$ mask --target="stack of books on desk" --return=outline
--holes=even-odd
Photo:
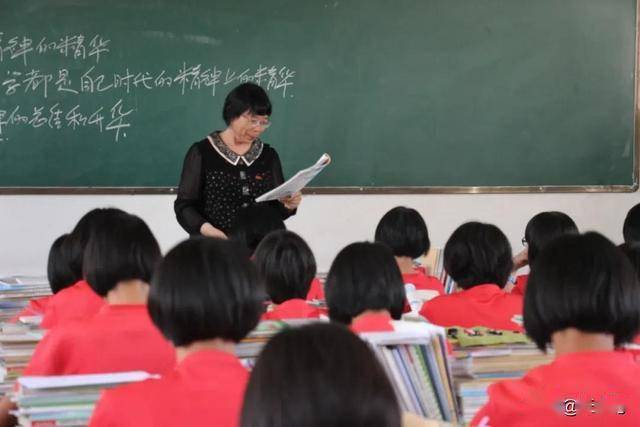
[[[470,422],[474,415],[488,400],[487,388],[493,383],[505,379],[519,379],[529,370],[552,361],[554,357],[552,353],[543,353],[522,333],[506,331],[498,331],[479,327],[477,328],[449,328],[448,332],[453,348],[452,369],[461,406],[463,422]]]
[[[51,290],[46,277],[36,276],[9,276],[0,278],[0,322],[7,322],[14,318],[28,304],[29,300],[51,295]]]
[[[429,419],[457,423],[459,410],[455,397],[450,367],[448,363],[444,329],[424,323],[393,321],[395,332],[387,332],[361,333],[361,338],[368,342],[382,363],[390,378],[403,411],[413,413]]]
[[[0,325],[0,396],[11,390],[16,380],[23,372],[30,360],[37,344],[43,338],[43,331],[34,330],[25,325],[4,323]]]
[[[39,377],[21,377],[18,381],[19,386],[13,397],[19,409],[13,412],[18,419],[19,426],[25,427],[52,426],[80,427],[88,424],[95,405],[103,389],[109,388],[128,383],[142,381],[153,377],[144,371],[133,371],[120,373]]]

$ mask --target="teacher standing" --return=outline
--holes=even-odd
[[[239,211],[254,204],[256,197],[280,185],[284,180],[279,156],[275,150],[258,137],[270,126],[272,107],[267,94],[261,87],[252,83],[244,83],[233,89],[226,97],[223,109],[223,118],[228,127],[224,130],[211,132],[205,139],[193,144],[186,154],[174,208],[178,222],[191,235],[200,234],[213,237],[226,237]],[[294,214],[301,200],[301,194],[297,193],[289,198],[266,203],[284,219]]]

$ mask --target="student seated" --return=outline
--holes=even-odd
[[[476,415],[471,424],[477,426],[640,426],[640,366],[631,353],[616,349],[638,334],[640,327],[640,287],[629,262],[610,241],[598,234],[593,232],[580,235],[565,235],[548,244],[534,262],[525,298],[524,325],[527,333],[541,350],[545,351],[550,346],[556,351],[553,363],[530,370],[522,379],[503,381],[488,387],[489,401]]]
[[[246,250],[235,242],[201,237],[182,242],[168,253],[157,270],[149,296],[149,311],[154,323],[176,348],[178,363],[176,369],[162,377],[105,391],[97,404],[90,423],[91,427],[200,426],[237,427],[244,393],[249,374],[235,355],[235,345],[257,325],[262,309],[262,298],[265,292],[260,288],[255,268],[250,261]]]
[[[316,263],[312,251],[304,240],[295,233],[284,230],[278,230],[267,235],[258,246],[255,252],[255,262],[259,275],[264,282],[267,294],[271,301],[275,306],[263,315],[263,320],[278,320],[302,318],[319,318],[320,310],[305,301],[316,273]]]
[[[100,222],[105,217],[121,211],[113,208],[101,208],[92,210],[81,218],[68,237],[69,263],[73,277],[77,280],[73,285],[63,289],[50,298],[44,313],[41,327],[48,329],[60,324],[85,318],[95,314],[104,306],[104,301],[83,278],[83,263],[86,247],[93,230],[100,226]]]
[[[252,257],[259,244],[266,235],[273,231],[286,229],[282,216],[276,209],[269,205],[263,204],[257,204],[240,210],[229,232],[229,239],[236,241],[245,245]]]
[[[505,285],[512,267],[511,247],[505,235],[494,225],[475,222],[469,222],[457,228],[446,243],[444,250],[444,268],[462,291],[452,294],[439,296],[425,303],[419,313],[432,323],[442,326],[455,326],[468,327],[481,326],[497,329],[521,331],[522,296],[505,293],[502,289]]]
[[[634,266],[639,278],[640,278],[640,204],[637,204],[629,210],[625,219],[623,227],[624,244],[620,246],[623,251],[627,256]]]
[[[131,370],[143,370],[153,373],[161,373],[173,367],[175,356],[172,348],[153,325],[147,312],[146,303],[152,273],[161,256],[158,244],[147,225],[140,218],[116,209],[104,214],[96,229],[92,230],[84,257],[83,271],[94,292],[107,302],[93,317],[58,325],[49,331],[38,345],[24,375],[58,375],[113,372]]]
[[[375,233],[375,240],[390,247],[399,266],[405,285],[413,284],[417,291],[433,291],[435,296],[445,294],[443,284],[435,277],[426,274],[424,270],[415,267],[413,260],[426,255],[430,248],[430,243],[427,226],[421,215],[414,209],[403,207],[395,207],[386,213],[378,223]]]
[[[342,426],[365,427],[399,427],[401,423],[401,412],[392,386],[384,370],[366,343],[340,325],[317,323],[283,331],[269,341],[260,355],[251,375],[244,400],[240,426],[245,427],[337,427]]]
[[[578,229],[574,221],[567,215],[561,212],[556,211],[542,212],[531,218],[526,227],[523,243],[527,247],[514,258],[514,268],[513,275],[520,268],[533,263],[538,253],[549,243],[558,237],[567,234],[578,234]],[[511,293],[518,294],[524,296],[528,279],[528,275],[518,275],[514,282],[509,284],[506,288],[510,288]]]
[[[380,243],[358,242],[349,245],[342,249],[333,261],[328,274],[325,287],[329,316],[331,320],[351,326],[353,332],[393,331],[392,319],[399,320],[402,314],[405,298],[403,283],[400,271],[391,251],[388,247]]]
[[[49,252],[47,266],[47,277],[53,295],[70,286],[77,282],[79,278],[74,273],[71,268],[70,262],[69,243],[68,234],[63,234],[54,241]],[[46,309],[48,302],[52,299],[52,295],[30,300],[27,306],[19,313],[10,320],[17,323],[21,317],[30,316],[42,316]]]

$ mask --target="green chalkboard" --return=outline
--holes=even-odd
[[[283,0],[257,1],[233,0],[5,0],[0,3],[0,187],[6,192],[42,188],[108,188],[164,191],[177,185],[186,148],[213,130],[223,128],[221,109],[225,94],[242,81],[256,81],[268,90],[274,104],[273,125],[262,137],[279,151],[287,176],[315,161],[325,151],[335,160],[312,185],[324,188],[378,190],[440,188],[475,191],[474,188],[587,189],[633,189],[636,184],[635,101],[637,0]]]

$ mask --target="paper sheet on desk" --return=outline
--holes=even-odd
[[[314,178],[330,163],[331,159],[329,155],[324,153],[315,164],[308,168],[298,171],[293,177],[274,189],[256,198],[256,202],[263,202],[273,200],[279,200],[283,198],[288,197],[301,190]]]

